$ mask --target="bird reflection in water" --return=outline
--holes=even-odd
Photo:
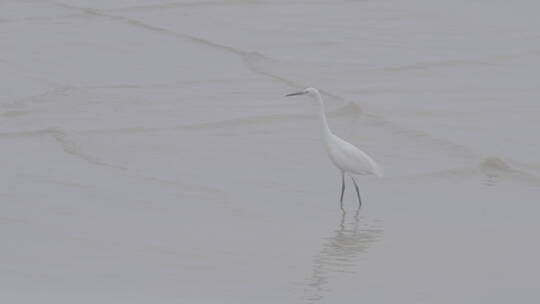
[[[351,221],[346,220],[347,214],[343,208],[337,229],[332,236],[324,238],[324,242],[321,251],[314,257],[313,264],[313,272],[307,283],[309,288],[307,299],[308,303],[315,303],[322,299],[328,290],[327,285],[331,277],[351,275],[360,270],[357,264],[360,255],[368,250],[370,246],[379,240],[382,236],[383,230],[375,224],[367,224],[363,218],[359,216],[360,208],[357,208]]]

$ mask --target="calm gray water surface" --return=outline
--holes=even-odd
[[[540,36],[536,1],[199,1],[103,0],[27,1],[9,0],[0,2],[0,218],[0,301],[7,303],[275,303],[499,303],[538,301],[540,182],[539,100]],[[323,90],[333,131],[371,154],[384,168],[385,178],[360,178],[364,205],[358,214],[353,187],[348,183],[344,215],[338,208],[340,175],[328,160],[320,141],[316,104],[305,98],[287,99],[282,95],[309,85]]]

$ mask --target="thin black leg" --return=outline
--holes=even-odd
[[[345,189],[344,172],[342,172],[342,183],[340,199],[340,207],[343,211],[343,198]]]
[[[360,208],[362,204],[361,199],[360,193],[359,192],[359,188],[354,178],[354,177],[351,176],[351,178],[354,184],[356,191],[358,199],[359,204],[359,208]]]

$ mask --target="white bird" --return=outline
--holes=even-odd
[[[318,101],[320,106],[320,117],[322,126],[323,138],[324,144],[329,157],[333,163],[341,172],[342,185],[340,199],[341,208],[343,209],[343,197],[345,189],[345,173],[350,175],[355,187],[358,198],[359,208],[362,204],[358,186],[353,175],[371,175],[382,176],[382,171],[379,165],[367,154],[348,142],[333,134],[328,125],[325,110],[324,102],[318,90],[314,88],[307,88],[299,92],[288,94],[286,96],[306,95],[311,97]]]

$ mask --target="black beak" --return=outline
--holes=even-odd
[[[297,93],[292,93],[285,95],[286,97],[299,95],[303,95],[303,92],[295,92]]]

